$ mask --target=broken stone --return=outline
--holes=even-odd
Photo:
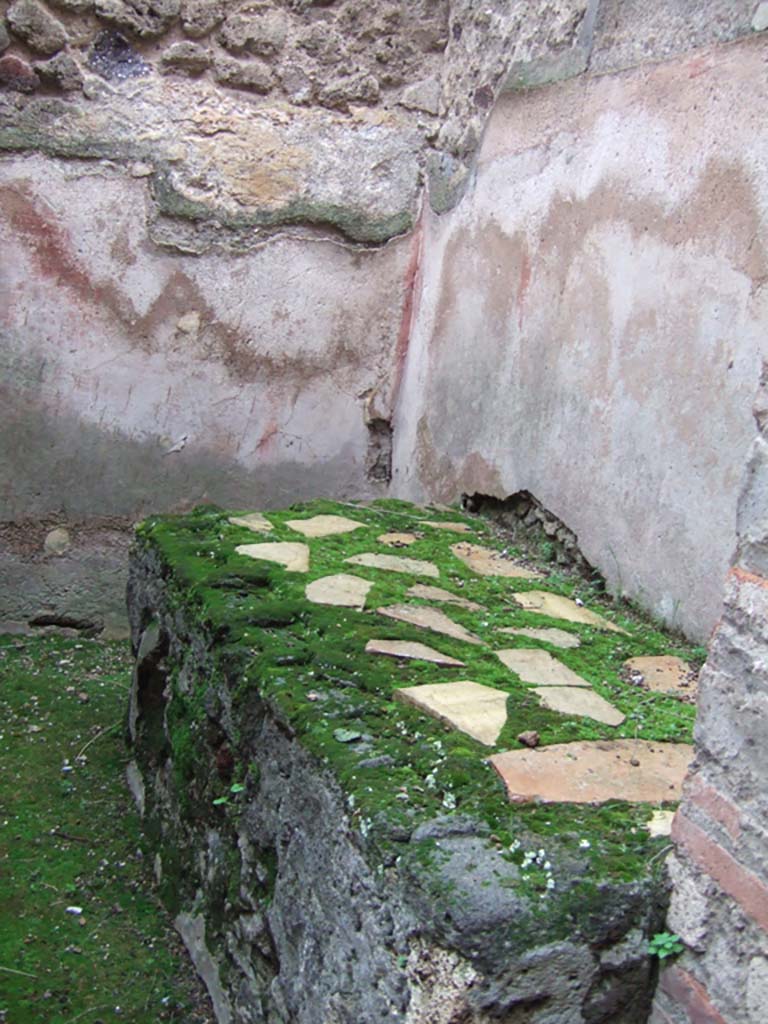
[[[187,35],[193,38],[199,38],[208,34],[223,20],[226,13],[226,0],[183,0],[181,11],[182,28]]]
[[[504,649],[495,652],[500,661],[508,668],[517,674],[523,682],[532,683],[542,686],[573,687],[588,687],[592,685],[545,650],[524,648],[522,649]]]
[[[485,745],[491,746],[495,744],[507,718],[508,693],[468,680],[446,683],[429,684],[395,690],[395,697],[415,706],[452,727],[464,732]]]
[[[420,110],[435,116],[439,114],[441,90],[440,82],[437,77],[431,77],[409,85],[404,88],[399,100],[399,104],[408,109]]]
[[[537,571],[527,569],[502,556],[499,552],[465,542],[461,542],[450,547],[453,554],[473,571],[482,576],[493,576],[528,579],[540,579],[544,577]]]
[[[144,0],[140,3],[135,3],[130,0],[96,0],[95,11],[98,17],[134,34],[142,38],[153,38],[162,35],[176,19],[180,11],[181,0]]]
[[[289,520],[285,524],[293,530],[311,538],[315,538],[348,533],[367,525],[341,516],[331,515],[317,515],[308,519],[302,520]]]
[[[238,545],[235,549],[238,554],[260,560],[264,560],[281,564],[287,571],[296,572],[307,572],[309,568],[309,548],[306,544],[290,542],[269,542],[265,543]]]
[[[165,70],[180,71],[190,74],[199,74],[212,65],[212,56],[211,51],[198,44],[191,42],[180,42],[172,44],[162,55],[161,64]]]
[[[63,91],[68,92],[79,90],[83,86],[84,76],[77,62],[71,55],[64,53],[59,53],[51,59],[43,62],[35,63],[35,69],[44,81],[51,83]]]
[[[378,536],[377,540],[381,543],[397,547],[408,546],[416,542],[417,538],[414,534],[393,532],[394,533],[385,533]]]
[[[466,524],[462,522],[430,521],[419,521],[419,525],[452,532],[468,534],[473,532],[471,528]]]
[[[697,680],[689,664],[681,658],[673,656],[649,656],[631,658],[624,662],[623,668],[627,670],[652,691],[684,697],[694,697],[697,691]]]
[[[245,51],[264,57],[273,57],[283,49],[287,33],[287,21],[284,12],[272,10],[263,12],[232,13],[225,21],[219,34],[219,39],[223,46],[233,53],[241,53]]]
[[[233,58],[218,58],[215,63],[213,75],[216,81],[229,87],[248,90],[261,94],[269,93],[273,85],[273,74],[269,66],[259,60],[253,60],[246,62],[240,61]]]
[[[363,608],[368,592],[373,584],[362,578],[353,575],[343,574],[338,574],[320,578],[307,585],[305,592],[307,599],[313,603],[336,606]]]
[[[67,41],[67,34],[63,25],[35,0],[17,0],[8,8],[6,17],[12,31],[34,51],[44,55],[53,55],[63,48]]]
[[[759,32],[768,29],[768,2],[761,2],[757,7],[753,16],[751,26],[754,31]]]
[[[428,607],[400,604],[377,608],[378,613],[393,619],[437,632],[468,643],[481,644],[482,640],[451,619],[440,610]]]
[[[503,627],[498,629],[498,632],[510,635],[516,635],[545,642],[563,649],[574,649],[579,647],[581,642],[578,636],[556,628],[547,629]]]
[[[196,336],[199,332],[201,321],[200,314],[196,311],[191,311],[181,316],[176,323],[176,330],[182,333]],[[150,166],[149,173],[152,173],[152,169]]]
[[[244,527],[255,532],[270,532],[273,528],[272,523],[262,514],[258,512],[254,512],[241,516],[230,517],[228,521],[232,525]]]
[[[26,93],[32,92],[40,86],[40,79],[31,66],[25,61],[15,55],[7,54],[0,58],[0,86],[4,86],[14,91]]]
[[[551,710],[564,714],[588,717],[612,727],[616,727],[625,721],[625,715],[593,690],[569,685],[564,686],[550,686],[534,687],[533,691],[543,706]]]
[[[449,666],[463,667],[464,663],[440,652],[424,644],[417,642],[390,640],[369,640],[365,648],[366,653],[376,654],[405,659],[422,660],[430,662],[440,666]]]
[[[589,625],[601,629],[627,634],[627,631],[570,599],[547,591],[528,591],[515,593],[512,596],[519,605],[526,610],[571,622]]]
[[[57,556],[63,555],[69,548],[71,544],[71,537],[68,530],[62,527],[58,527],[50,531],[46,536],[44,542],[44,550],[46,554]]]
[[[407,592],[406,596],[441,602],[450,603],[468,610],[476,611],[485,610],[483,606],[475,602],[469,600],[438,587],[421,584],[414,584]]]
[[[610,800],[655,803],[680,799],[683,780],[693,756],[693,749],[691,745],[622,739],[610,741],[578,742],[540,747],[535,750],[518,750],[492,755],[489,760],[504,782],[511,800],[523,802],[537,800],[548,802],[601,803]],[[632,757],[640,758],[642,770],[638,770],[629,763]]]
[[[517,737],[518,742],[529,748],[534,748],[538,746],[540,741],[540,737],[538,732],[534,730],[530,730],[519,733]]]
[[[649,833],[652,837],[663,837],[671,835],[672,823],[674,816],[676,812],[671,810],[655,810],[650,820],[646,823],[646,827]]]
[[[352,103],[368,104],[377,102],[380,94],[380,89],[378,81],[372,74],[359,74],[332,79],[320,92],[318,98],[320,104],[331,109],[347,110]]]
[[[391,555],[384,555],[373,553],[364,553],[344,559],[348,563],[390,571],[439,578],[439,571],[433,563],[426,561]]]

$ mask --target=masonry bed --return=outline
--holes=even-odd
[[[663,921],[667,898],[662,855],[667,840],[650,835],[648,821],[669,803],[510,801],[488,755],[525,749],[517,736],[535,731],[540,750],[558,744],[619,738],[675,745],[691,741],[693,704],[640,686],[621,668],[630,657],[670,654],[691,658],[693,652],[630,612],[603,606],[583,580],[545,572],[539,579],[480,575],[451,550],[460,540],[498,551],[504,542],[487,523],[452,510],[424,509],[394,501],[360,505],[313,502],[252,520],[206,507],[185,517],[154,517],[139,527],[131,560],[129,606],[137,662],[129,718],[135,761],[128,775],[156,848],[161,890],[213,999],[219,1020],[252,1024],[364,1024],[396,1020],[422,1024],[483,1024],[492,1020],[536,1024],[638,1024],[646,1019],[654,974],[646,943]],[[551,709],[496,655],[496,649],[551,648],[524,635],[499,635],[499,628],[556,628],[564,623],[523,607],[512,595],[542,591],[582,599],[621,630],[567,622],[580,646],[557,651],[557,659],[624,717],[619,726]],[[493,743],[483,743],[396,697],[400,689],[467,679],[507,694],[506,720]],[[439,634],[387,616],[376,609],[434,607],[428,598],[408,594],[415,584],[445,587],[465,603],[439,606],[477,642]],[[362,608],[316,604],[305,595],[309,582],[348,573],[371,584]],[[381,640],[429,644],[460,667],[366,653],[366,643]],[[284,542],[307,545],[307,572],[256,559],[239,548]],[[430,578],[345,561],[374,552],[431,563],[440,575]],[[359,524],[353,531],[312,538],[297,533],[296,520],[338,516]],[[493,557],[514,563],[513,550]]]

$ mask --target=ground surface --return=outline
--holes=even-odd
[[[149,868],[142,854],[144,838],[124,783],[125,754],[123,724],[131,667],[128,644],[85,640],[1,636],[0,641],[0,951],[0,1020],[12,1024],[111,1024],[118,1021],[146,1024],[162,1021],[207,1024],[213,1019],[175,934],[153,894]]]

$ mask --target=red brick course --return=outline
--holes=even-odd
[[[768,930],[768,886],[755,874],[744,867],[688,818],[682,808],[673,820],[672,839],[682,847],[691,859],[719,885],[721,889],[738,902],[742,909],[764,930]]]
[[[699,775],[695,775],[687,782],[685,795],[688,801],[700,809],[712,819],[724,827],[733,840],[737,840],[741,833],[741,815],[738,807],[716,789],[707,783]]]
[[[704,986],[686,971],[681,968],[675,966],[666,970],[661,976],[660,985],[661,990],[681,1009],[685,1011],[691,1024],[728,1024],[726,1018],[714,1007]]]

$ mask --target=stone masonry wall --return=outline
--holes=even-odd
[[[662,974],[651,1024],[758,1024],[765,1020],[768,997],[768,867],[766,861],[766,779],[768,772],[768,517],[768,365],[764,366],[755,414],[759,432],[752,445],[739,508],[739,549],[727,583],[724,607],[700,681],[696,735],[697,755],[672,832],[677,847],[670,863],[674,890],[668,926],[683,938],[687,950],[681,960]]]

